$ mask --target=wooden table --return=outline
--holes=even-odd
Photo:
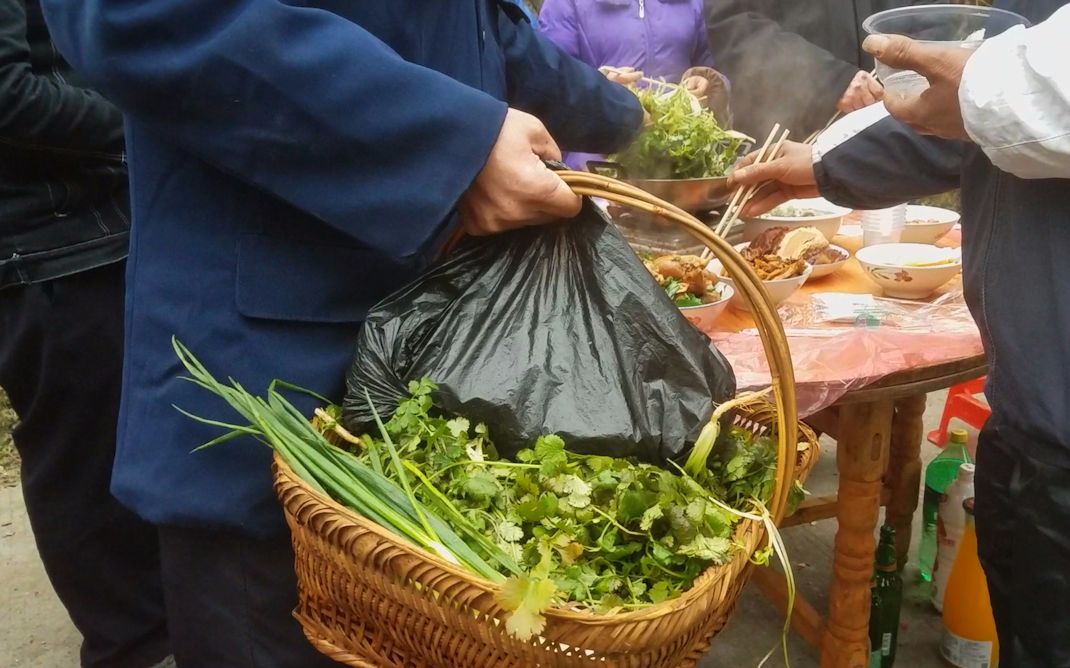
[[[973,354],[949,362],[918,368],[903,369],[861,389],[847,393],[832,406],[805,420],[837,441],[838,495],[808,499],[783,525],[787,527],[835,517],[838,523],[833,556],[833,580],[829,593],[829,619],[823,619],[809,602],[796,598],[792,624],[797,633],[820,651],[822,668],[866,668],[868,664],[868,623],[870,607],[870,589],[876,545],[875,536],[881,506],[887,507],[887,520],[896,528],[898,553],[901,564],[907,559],[914,513],[918,504],[922,467],[920,452],[927,393],[985,375],[987,366],[983,355]],[[879,293],[879,289],[866,278],[853,258],[840,273],[803,287],[809,292]],[[754,580],[761,590],[784,609],[786,600],[782,576],[772,569],[756,569]],[[748,318],[734,313],[718,323],[718,329],[750,327]],[[858,242],[838,237],[835,242],[854,251]]]

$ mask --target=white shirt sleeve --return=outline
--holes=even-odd
[[[1070,178],[1070,6],[1064,6],[1047,20],[1029,29],[1017,27],[984,42],[966,64],[959,90],[960,104],[967,133],[984,151],[998,168],[1023,178]]]

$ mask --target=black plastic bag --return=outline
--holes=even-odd
[[[653,279],[622,236],[594,205],[587,201],[581,214],[571,221],[467,241],[413,282],[374,307],[360,333],[354,362],[347,376],[344,422],[356,434],[376,429],[365,391],[384,420],[392,414],[410,382],[427,376],[439,386],[434,405],[442,411],[485,423],[501,455],[511,457],[542,434],[557,433],[571,450],[581,453],[636,457],[655,464],[685,454],[711,414],[713,401],[719,403],[735,395],[735,377],[728,363],[684,317]]]

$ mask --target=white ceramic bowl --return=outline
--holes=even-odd
[[[778,306],[797,292],[811,275],[813,270],[812,266],[808,264],[804,273],[798,277],[762,282],[774,307]],[[731,287],[734,293],[730,301],[730,306],[735,309],[750,312],[751,310],[745,296],[738,291],[732,278],[722,275],[723,265],[717,260],[713,260],[707,267],[708,271],[720,277],[721,282]],[[736,246],[737,250],[747,245],[741,244]]]
[[[932,244],[949,232],[960,221],[960,215],[952,210],[929,206],[911,205],[907,207],[906,226],[901,235],[900,242],[905,243]],[[913,221],[934,221],[932,222],[911,222]]]
[[[712,330],[717,320],[724,312],[736,292],[733,286],[722,281],[717,284],[722,296],[718,301],[691,307],[680,307],[680,311],[690,323],[703,332]]]
[[[819,216],[799,217],[774,216],[767,214],[761,217],[744,219],[743,237],[744,241],[750,241],[765,231],[774,227],[786,227],[790,229],[796,229],[802,227],[815,227],[830,241],[838,232],[844,217],[852,211],[847,208],[838,206],[822,198],[790,200],[782,205],[810,209],[817,211],[826,212]]]
[[[927,297],[954,278],[961,270],[961,257],[954,250],[923,244],[896,243],[864,247],[855,254],[867,277],[883,288],[885,294],[891,298],[918,299]],[[931,262],[950,256],[954,258],[953,263],[931,266],[909,266],[913,263]]]
[[[814,264],[810,278],[815,279],[825,277],[833,274],[840,270],[847,262],[851,256],[849,252],[844,248],[834,245],[830,245],[831,249],[839,251],[842,255],[842,259],[836,262],[823,264]]]

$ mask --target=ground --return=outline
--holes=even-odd
[[[6,615],[0,627],[0,663],[6,668],[69,668],[77,665],[79,637],[52,591],[38,559],[17,484],[0,486],[0,610],[20,612]],[[733,668],[757,665],[762,656],[778,641],[783,618],[751,587],[745,591],[738,608],[724,632],[715,639],[712,650],[699,668]],[[831,577],[830,557],[836,523],[828,520],[784,532],[800,593],[824,611],[824,599]],[[898,664],[915,668],[935,668],[942,665],[937,653],[941,619],[927,603],[925,589],[916,583],[916,568],[910,563],[905,574],[907,593],[902,618]],[[832,493],[836,486],[835,447],[827,446],[808,486],[816,494]],[[14,484],[13,453],[9,453],[7,429],[14,420],[4,397],[0,394],[0,474]],[[819,664],[814,652],[794,637],[790,644],[791,667],[814,668]],[[926,417],[928,427],[938,418],[944,395],[932,395]],[[926,443],[922,449],[927,459],[938,451]],[[782,666],[779,654],[766,665]]]
[[[18,459],[11,440],[10,430],[14,423],[16,416],[10,406],[6,394],[0,388],[0,489],[17,484],[18,476]]]

